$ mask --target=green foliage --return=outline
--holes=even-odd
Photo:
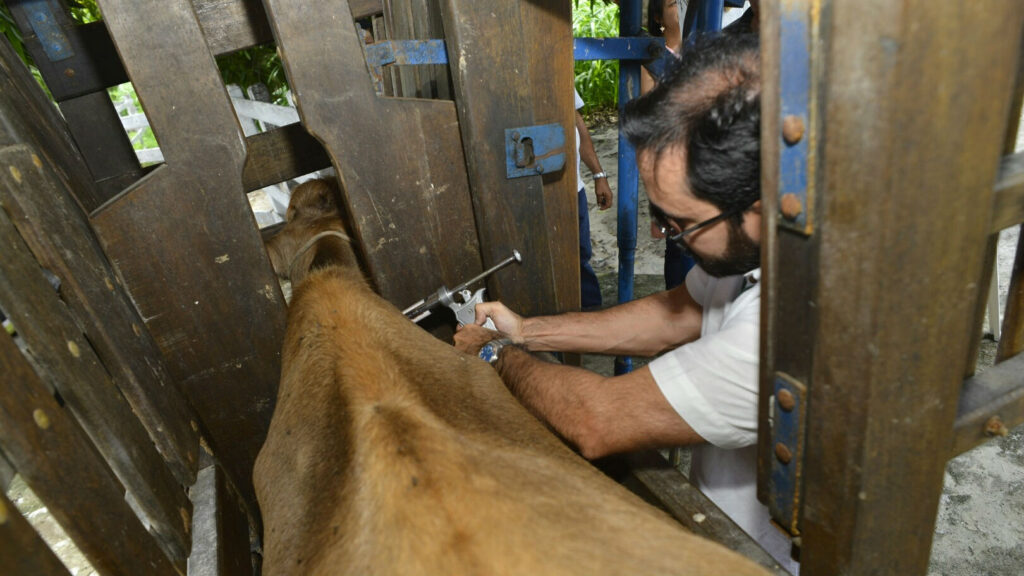
[[[125,99],[130,98],[133,102],[138,113],[143,110],[137,95],[131,83],[126,83],[108,89],[108,93],[112,101],[116,105]],[[155,148],[159,146],[151,127],[147,127],[142,130],[142,137],[133,142],[133,148],[137,150]],[[119,114],[124,117],[130,113],[126,110]]]
[[[225,84],[236,84],[245,89],[254,84],[259,83],[266,85],[272,96],[274,102],[280,105],[286,105],[287,101],[285,97],[288,87],[281,61],[274,46],[258,46],[217,58],[217,62],[224,80]]]
[[[67,2],[70,15],[73,20],[81,24],[85,24],[102,20],[101,14],[96,0],[70,0]]]
[[[575,85],[586,105],[584,109],[591,113],[597,109],[615,109],[617,105],[618,79],[619,65],[618,61],[579,61],[575,63]],[[614,3],[591,2],[575,2],[572,19],[574,37],[617,37],[619,30],[619,7]]]

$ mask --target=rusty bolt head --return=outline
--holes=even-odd
[[[63,73],[66,77],[71,78],[75,76],[75,70],[71,68],[66,68]]]
[[[788,447],[780,442],[775,445],[775,453],[777,458],[780,462],[784,464],[788,464],[792,459],[792,453]]]
[[[796,401],[792,393],[788,390],[784,389],[780,389],[777,394],[777,400],[781,409],[787,412],[789,412],[795,407]]]
[[[999,436],[1007,436],[1009,431],[998,415],[994,415],[985,423],[985,434],[990,437]]]
[[[805,131],[804,122],[799,116],[793,115],[787,115],[783,120],[782,132],[784,140],[788,145],[793,145],[799,142],[802,138]]]
[[[803,211],[803,205],[799,198],[794,193],[787,193],[781,198],[780,205],[780,211],[784,218],[791,221],[795,220]]]

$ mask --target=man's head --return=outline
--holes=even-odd
[[[702,40],[683,54],[678,64],[652,92],[628,104],[622,118],[622,129],[636,148],[639,167],[652,207],[663,215],[672,235],[726,212],[735,214],[685,235],[684,243],[707,273],[718,276],[743,273],[759,266],[760,208],[760,87],[758,40],[754,35],[732,35]]]

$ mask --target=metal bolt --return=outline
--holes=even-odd
[[[64,72],[64,75],[69,78],[71,78],[75,76],[75,70],[71,68],[66,68]]]
[[[1002,436],[1004,437],[1008,435],[1009,430],[998,415],[994,415],[986,422],[984,431],[987,436],[991,437],[998,436]]]
[[[780,202],[780,209],[783,216],[786,220],[794,221],[803,211],[803,206],[801,201],[794,193],[788,193],[783,195]]]
[[[782,130],[784,141],[790,145],[794,145],[800,141],[805,131],[803,120],[799,116],[793,115],[787,115],[783,120],[783,125]]]
[[[512,134],[512,139],[515,141],[519,141],[521,137],[520,133],[518,131],[514,131]]]
[[[535,168],[535,170],[538,174],[542,174],[544,171],[544,170],[543,166],[539,165],[538,164]]]
[[[796,401],[792,393],[786,389],[780,389],[777,394],[777,400],[781,409],[789,413],[795,407]]]
[[[33,418],[39,428],[44,429],[44,430],[49,428],[51,424],[47,414],[41,409],[36,408],[33,412]]]
[[[792,459],[792,453],[788,447],[780,442],[775,445],[775,453],[777,458],[780,462],[784,464],[788,464]]]

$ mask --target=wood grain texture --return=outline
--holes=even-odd
[[[77,423],[54,399],[52,395],[26,361],[9,335],[0,331],[0,364],[6,372],[0,383],[0,445],[18,469],[21,476],[46,505],[50,512],[98,571],[104,575],[133,576],[144,574],[171,576],[179,573],[166,558],[124,499],[124,490]]]
[[[516,248],[523,254],[523,265],[502,270],[491,284],[490,295],[526,315],[562,312],[579,308],[579,278],[574,126],[572,100],[573,82],[569,4],[560,1],[485,3],[457,0],[445,0],[442,5],[447,46],[481,247],[485,264],[496,262]],[[566,168],[556,174],[506,179],[504,129],[552,123],[561,123],[566,137]]]
[[[481,271],[481,265],[454,103],[443,101],[382,98],[375,95],[358,36],[350,18],[324,19],[319,14],[351,14],[348,3],[340,0],[273,0],[266,2],[303,124],[325,146],[339,175],[345,204],[368,274],[382,296],[402,309],[437,290],[440,285],[454,286]],[[318,35],[308,34],[308,22],[317,18],[323,28]]]
[[[183,0],[134,2],[123,0],[102,0],[100,7],[162,148],[166,163],[91,215],[91,221],[143,319],[165,357],[171,375],[179,381],[210,435],[206,438],[253,511],[251,469],[271,416],[279,371],[279,349],[284,327],[284,303],[243,189],[244,140],[222,80],[190,3]],[[188,78],[187,82],[167,82],[167,78]]]
[[[130,490],[173,560],[183,565],[188,553],[191,506],[182,487],[173,477],[131,408],[114,384],[89,342],[43,274],[42,270],[4,211],[0,211],[0,235],[4,256],[0,269],[0,307],[7,312],[41,370],[46,382],[56,390],[76,416],[94,444],[124,485]],[[0,164],[6,168],[0,174],[0,187],[11,188],[16,186],[11,175],[15,170],[24,176],[36,169],[29,155],[16,148],[0,151]],[[15,466],[24,474],[19,463]]]
[[[5,490],[0,490],[0,573],[12,575],[57,576],[69,575],[67,569],[10,500],[5,496]]]
[[[801,573],[807,576],[844,573],[926,574],[932,535],[948,452],[934,447],[950,445],[969,344],[963,336],[971,331],[977,298],[984,298],[982,250],[990,234],[992,195],[1010,105],[1024,15],[1015,1],[992,2],[982,14],[968,1],[936,3],[910,0],[901,2],[826,3],[821,12],[821,42],[813,46],[828,62],[843,63],[829,68],[822,93],[826,131],[819,143],[823,186],[819,205],[819,265],[804,281],[812,284],[816,314],[809,392]]]

